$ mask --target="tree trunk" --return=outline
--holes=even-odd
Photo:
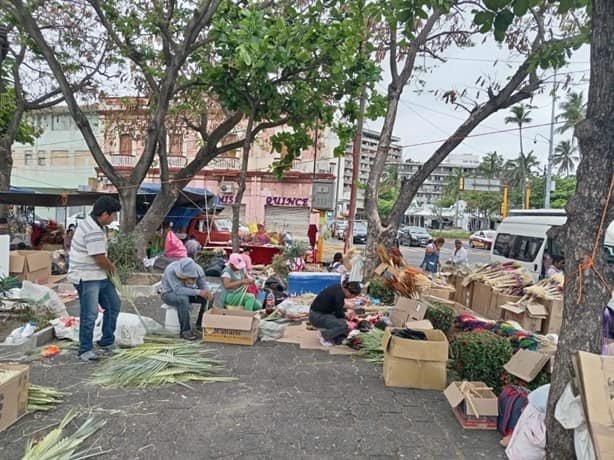
[[[235,253],[239,251],[240,243],[239,233],[240,213],[243,196],[246,188],[246,180],[249,160],[249,156],[251,145],[251,135],[253,127],[255,115],[255,110],[254,105],[252,102],[245,135],[245,142],[243,143],[241,168],[238,183],[238,189],[232,207],[233,216],[232,219],[232,248]]]
[[[136,213],[136,206],[137,188],[129,185],[118,189],[118,194],[121,206],[120,228],[122,232],[127,233],[133,231],[136,225],[137,216]]]
[[[11,150],[11,145],[12,143],[7,137],[3,136],[0,140],[0,191],[9,191],[11,184],[11,175],[13,162]],[[9,205],[0,205],[0,219],[7,219],[9,212]],[[0,228],[0,233],[8,233],[8,225],[2,225]]]
[[[554,418],[555,407],[566,384],[571,380],[572,374],[571,360],[573,353],[579,350],[600,354],[602,342],[602,326],[603,310],[611,295],[611,291],[604,286],[597,273],[603,274],[611,287],[613,278],[601,249],[607,224],[614,218],[614,197],[607,201],[614,169],[614,94],[614,75],[611,71],[614,66],[614,49],[611,44],[614,33],[614,3],[610,0],[592,0],[591,70],[587,117],[576,129],[582,159],[578,168],[576,193],[567,204],[567,222],[563,230],[565,241],[565,301],[562,327],[556,355],[547,413],[547,452],[550,459],[574,459],[573,431],[566,431]],[[592,254],[594,258],[592,268],[579,268]],[[601,220],[604,206],[608,208],[604,226]]]

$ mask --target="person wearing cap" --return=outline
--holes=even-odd
[[[190,257],[185,257],[169,264],[164,271],[161,287],[161,298],[164,303],[177,309],[180,327],[180,337],[187,340],[196,340],[196,336],[193,332],[190,326],[190,319],[189,310],[190,304],[195,303],[201,304],[196,323],[196,331],[202,331],[202,318],[211,297],[211,292],[205,278],[204,270]]]
[[[318,294],[312,303],[310,308],[309,319],[312,325],[320,329],[320,343],[324,346],[332,346],[338,344],[345,338],[348,332],[348,326],[345,318],[347,310],[351,309],[345,304],[345,300],[353,298],[360,294],[361,290],[360,283],[354,281],[350,282],[345,281],[341,284],[335,284],[328,287]]]
[[[222,284],[221,301],[223,306],[231,305],[235,306],[239,306],[248,311],[254,311],[262,309],[261,303],[256,299],[255,295],[247,292],[248,286],[253,283],[253,279],[246,273],[246,263],[239,253],[234,253],[230,255],[228,262],[221,275]]]
[[[102,337],[96,344],[103,351],[112,351],[115,347],[115,333],[117,321],[121,307],[121,301],[109,275],[116,273],[116,268],[107,256],[107,243],[106,226],[113,222],[121,208],[119,201],[109,196],[102,196],[95,201],[91,213],[79,225],[75,231],[71,241],[70,254],[70,264],[67,278],[75,287],[79,295],[80,311],[79,343],[78,356],[81,361],[90,362],[98,359],[98,355],[94,350],[93,338],[95,323],[98,316],[98,305],[103,308]]]
[[[245,249],[240,247],[239,252],[239,253],[241,257],[245,262],[246,266],[245,269],[247,273],[247,274],[251,274],[253,263],[252,265],[252,260],[250,254],[251,250],[249,248]]]

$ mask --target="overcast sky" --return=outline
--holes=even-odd
[[[488,42],[468,49],[450,49],[445,55],[449,60],[445,63],[429,59],[423,62],[432,67],[432,72],[421,76],[426,82],[423,94],[418,94],[416,86],[406,88],[402,96],[394,134],[399,137],[404,148],[404,157],[422,161],[426,160],[441,143],[432,141],[440,141],[450,135],[467,118],[467,112],[444,103],[440,96],[443,92],[453,89],[459,92],[466,88],[470,96],[474,98],[478,90],[476,81],[480,75],[503,80],[514,72],[522,58],[518,56],[512,56],[507,49],[493,42]],[[532,122],[523,131],[525,153],[533,149],[543,168],[547,158],[552,99],[550,93],[552,86],[552,69],[542,73],[549,81],[543,94],[539,94],[526,102],[537,107],[531,111]],[[507,159],[518,157],[519,148],[518,129],[509,132],[485,135],[464,140],[452,153],[472,153],[481,156],[495,150]],[[588,92],[589,64],[589,47],[583,47],[570,57],[568,66],[559,70],[558,82],[570,75],[575,79],[573,91],[583,91],[585,100]],[[514,129],[516,125],[506,125],[503,120],[509,113],[509,109],[493,114],[473,131],[472,135]],[[561,140],[570,138],[571,132],[560,135],[555,134],[554,146]],[[367,121],[366,128],[378,129],[381,125],[381,121]],[[558,92],[557,106],[565,96],[564,89]],[[382,81],[378,86],[381,92],[385,92],[387,81]],[[430,91],[440,90],[437,97]],[[480,102],[486,97],[482,90]]]

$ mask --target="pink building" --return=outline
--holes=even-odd
[[[306,236],[310,216],[313,179],[335,180],[336,161],[332,156],[332,147],[327,145],[321,134],[314,146],[302,153],[282,179],[277,179],[270,171],[270,166],[280,155],[271,153],[270,138],[279,128],[262,131],[253,144],[248,165],[248,176],[241,208],[241,222],[245,224],[264,223],[268,231],[289,231],[296,236]],[[143,107],[138,105],[147,102],[143,99],[131,101],[132,106],[126,106],[126,99],[108,98],[104,100],[104,108],[101,112],[101,119],[104,126],[104,150],[110,161],[120,172],[130,173],[143,149],[142,135],[147,131],[144,125]],[[214,159],[191,180],[189,186],[205,188],[218,195],[221,203],[227,205],[221,215],[232,215],[231,205],[234,201],[238,183],[241,150],[237,149]],[[167,142],[169,147],[169,167],[172,174],[187,164],[194,156],[200,144],[198,134],[183,126],[170,129]],[[160,173],[157,162],[153,163],[145,182],[160,182]],[[102,190],[113,188],[101,171],[97,169]],[[234,135],[228,136],[223,142],[232,142],[239,139],[241,133],[239,129]]]

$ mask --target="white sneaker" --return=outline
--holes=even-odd
[[[326,340],[322,337],[320,337],[320,340],[319,340],[322,346],[326,347],[330,347],[334,346],[334,344]]]

